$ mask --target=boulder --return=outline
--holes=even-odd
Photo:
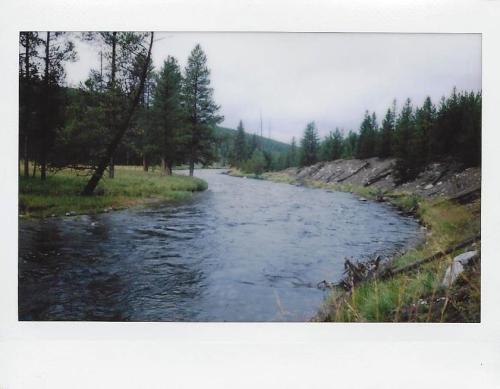
[[[477,251],[470,251],[461,254],[455,257],[450,265],[447,269],[444,277],[442,282],[442,286],[447,288],[451,286],[462,272],[464,271],[464,266],[468,264],[472,260],[477,257],[478,254]]]

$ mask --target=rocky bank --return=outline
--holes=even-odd
[[[394,172],[395,159],[369,158],[371,159],[361,159],[339,160],[328,162],[321,162],[311,166],[300,168],[289,168],[281,172],[298,183],[314,180],[334,184],[349,184],[357,186],[371,187],[384,191],[399,191],[413,193],[426,198],[441,196],[447,198],[459,197],[464,195],[479,196],[481,189],[481,167],[475,167],[465,168],[456,162],[448,161],[432,163],[412,181],[399,185],[395,183]]]

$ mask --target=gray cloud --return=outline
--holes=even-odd
[[[190,51],[196,43],[200,43],[207,54],[216,100],[221,106],[225,119],[223,125],[235,128],[240,118],[249,132],[258,131],[260,125],[259,114],[262,110],[264,133],[266,137],[270,127],[273,138],[289,142],[292,136],[300,137],[307,122],[315,120],[322,136],[334,128],[357,129],[365,110],[375,111],[380,119],[395,97],[400,105],[408,96],[419,105],[428,94],[436,103],[455,86],[459,89],[481,90],[481,36],[477,34],[407,34],[299,33],[158,33],[153,56],[155,66],[159,67],[168,54],[175,56],[184,67]],[[67,66],[68,82],[73,85],[85,79],[91,67],[97,67],[97,50],[84,43],[77,43],[80,61]]]

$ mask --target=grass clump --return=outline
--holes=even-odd
[[[69,212],[77,214],[101,212],[107,208],[124,208],[154,200],[178,200],[189,198],[193,192],[205,190],[207,186],[206,182],[198,178],[178,175],[163,176],[157,171],[144,172],[140,167],[116,166],[114,179],[103,178],[96,189],[94,196],[81,196],[80,194],[89,177],[68,169],[49,175],[45,181],[41,181],[38,177],[31,178],[19,177],[19,213],[25,216],[36,217],[44,217],[52,215],[63,215]]]

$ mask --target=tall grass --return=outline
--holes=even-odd
[[[207,186],[206,182],[198,178],[179,175],[162,176],[159,171],[144,172],[140,167],[116,166],[115,171],[115,179],[104,177],[96,188],[94,196],[87,197],[79,195],[89,177],[83,174],[67,169],[49,175],[45,181],[41,181],[38,177],[31,178],[19,177],[19,207],[20,213],[26,216],[44,217],[51,215],[63,215],[68,212],[77,213],[96,213],[111,207],[116,208],[123,208],[156,199],[169,200],[177,200],[190,197],[193,192],[205,190]]]

